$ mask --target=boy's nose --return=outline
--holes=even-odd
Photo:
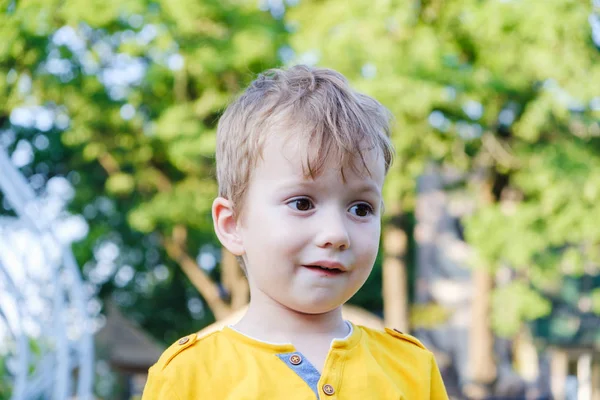
[[[340,215],[334,215],[321,221],[321,228],[317,236],[317,246],[324,248],[331,248],[341,250],[345,250],[349,248],[350,244],[349,235],[342,216]]]

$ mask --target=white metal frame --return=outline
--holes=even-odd
[[[16,284],[11,274],[11,268],[0,260],[0,288],[5,294],[4,301],[0,301],[0,323],[4,322],[8,328],[10,339],[16,345],[14,354],[10,354],[10,363],[9,368],[14,378],[13,391],[11,400],[23,400],[36,399],[41,397],[56,400],[63,400],[75,397],[80,400],[93,399],[92,392],[94,373],[94,357],[92,321],[87,311],[88,296],[84,293],[84,286],[78,266],[70,248],[61,243],[51,229],[53,221],[49,221],[43,214],[35,193],[19,170],[13,165],[6,151],[0,145],[0,189],[17,215],[16,222],[35,234],[49,239],[50,244],[60,249],[61,255],[59,262],[47,262],[51,275],[50,281],[52,294],[48,301],[52,305],[50,310],[52,323],[42,331],[42,337],[35,339],[42,344],[41,355],[37,356],[35,363],[29,344],[29,338],[22,323],[27,316],[26,299],[20,287]],[[76,337],[69,338],[66,331],[76,323],[79,329]],[[76,313],[75,323],[66,318],[67,309]]]

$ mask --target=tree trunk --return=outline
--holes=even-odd
[[[592,368],[592,400],[600,400],[600,360],[598,360],[593,363]]]
[[[230,301],[231,309],[234,313],[236,311],[248,303],[249,297],[249,287],[245,276],[235,256],[225,248],[222,246],[221,255],[221,263],[222,283],[224,287],[230,295]]]
[[[400,224],[400,207],[396,206],[394,211],[383,232],[383,248],[384,252],[383,263],[383,289],[384,321],[386,326],[396,328],[402,331],[409,331],[408,296],[408,288],[406,266],[405,260],[407,247],[407,236]]]
[[[532,384],[538,383],[540,373],[539,369],[540,363],[537,350],[531,334],[528,328],[524,327],[515,339],[514,344],[514,355],[516,367],[515,369],[523,379]]]
[[[470,328],[469,353],[469,361],[471,381],[480,388],[471,394],[474,398],[480,398],[488,393],[483,387],[493,382],[496,377],[496,365],[494,357],[494,339],[490,321],[491,307],[490,300],[493,287],[493,277],[487,270],[480,268],[474,270],[472,276],[474,288],[472,306],[472,318]]]
[[[477,266],[472,273],[473,291],[471,319],[469,333],[469,379],[472,384],[466,388],[466,394],[475,399],[484,398],[488,393],[488,386],[497,378],[497,369],[494,354],[494,337],[491,322],[491,297],[494,284],[493,276],[486,266]],[[494,195],[501,192],[500,184],[502,183],[500,179],[495,179],[490,182],[484,183],[481,191],[482,203],[488,205],[493,203],[500,197]]]
[[[565,400],[565,395],[566,380],[568,373],[568,356],[567,351],[556,348],[551,350],[551,389],[553,398],[557,400]]]

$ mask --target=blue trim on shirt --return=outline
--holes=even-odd
[[[278,359],[279,358],[292,370],[302,379],[306,382],[313,391],[318,399],[319,397],[317,387],[320,378],[320,374],[316,368],[299,352],[294,352],[290,353],[283,353],[277,354]],[[302,359],[301,363],[297,365],[291,364],[290,357],[293,355],[299,355]]]

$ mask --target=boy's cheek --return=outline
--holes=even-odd
[[[358,230],[361,236],[367,236],[365,235],[368,231],[368,238],[377,243],[379,242],[381,233],[381,224],[379,219],[374,218],[371,222],[360,227]]]
[[[369,233],[364,232],[363,235],[365,241],[366,247],[368,247],[370,253],[372,253],[376,256],[380,246],[381,231],[380,227],[375,227]]]

